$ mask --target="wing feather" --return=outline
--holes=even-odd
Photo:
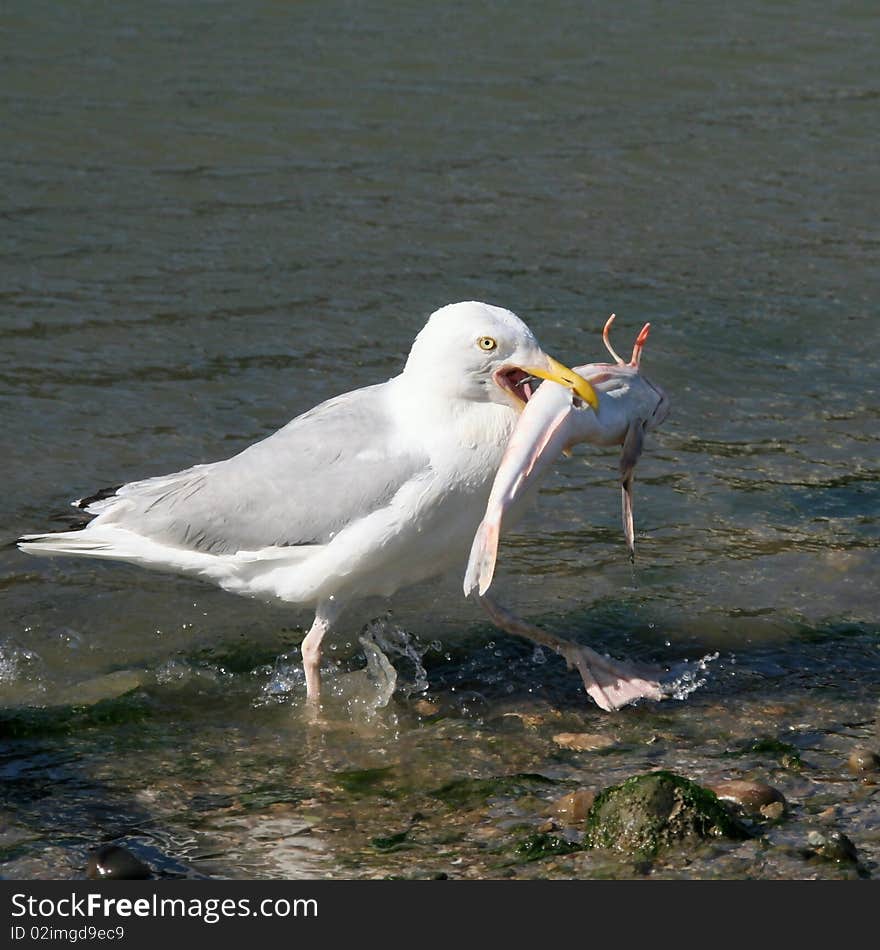
[[[85,509],[98,516],[92,525],[116,524],[155,540],[188,548],[218,554],[276,546],[324,544],[349,523],[386,505],[406,482],[429,467],[427,454],[400,444],[387,409],[385,383],[338,396],[299,416],[271,436],[227,460],[195,466],[179,472],[122,485],[112,497],[99,498]]]

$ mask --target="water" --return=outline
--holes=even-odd
[[[595,709],[559,660],[492,631],[452,578],[397,595],[389,628],[407,632],[390,656],[401,677],[388,706],[350,702],[363,694],[361,626],[390,607],[368,603],[328,651],[329,710],[324,725],[308,723],[294,666],[306,613],[256,604],[192,582],[120,565],[26,558],[8,544],[0,550],[3,815],[0,858],[6,877],[81,876],[88,848],[108,839],[126,843],[164,873],[232,876],[633,875],[634,868],[577,857],[510,866],[515,827],[536,825],[548,800],[575,786],[599,787],[651,766],[671,767],[701,781],[746,775],[774,782],[790,800],[790,819],[768,832],[770,847],[745,846],[652,872],[672,876],[837,876],[847,870],[806,861],[798,850],[822,812],[855,841],[870,874],[880,862],[876,787],[850,776],[844,763],[854,744],[878,748],[878,246],[877,13],[874,4],[684,5],[590,3],[508,4],[156,4],[11,2],[0,17],[3,71],[0,135],[0,431],[3,538],[66,526],[70,500],[103,486],[230,455],[331,394],[393,375],[428,312],[449,301],[481,298],[516,310],[550,351],[570,364],[601,358],[601,322],[616,310],[618,343],[651,320],[644,370],[671,394],[673,414],[651,443],[636,480],[638,562],[632,571],[620,536],[614,453],[582,448],[545,483],[538,512],[503,544],[497,582],[500,599],[531,619],[611,653],[672,665],[719,653],[688,698],[608,716]],[[550,779],[451,807],[433,793],[447,782],[525,773]],[[618,743],[603,755],[559,751],[551,737],[559,731],[605,732]],[[806,765],[794,772],[766,753],[733,753],[762,736],[795,745]]]

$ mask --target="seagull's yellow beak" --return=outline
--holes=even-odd
[[[523,366],[522,370],[531,375],[555,382],[571,390],[585,402],[589,404],[594,411],[598,411],[599,405],[597,394],[591,384],[577,373],[551,357],[545,355],[546,366]]]

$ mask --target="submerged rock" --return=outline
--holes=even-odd
[[[739,754],[755,754],[775,758],[783,768],[793,771],[799,771],[804,767],[799,751],[794,745],[782,741],[776,738],[769,737],[752,740],[744,744],[741,748]]]
[[[373,795],[383,793],[381,788],[392,776],[392,766],[349,770],[334,773],[334,777],[342,788],[348,793],[356,795]]]
[[[839,863],[858,863],[858,852],[852,841],[844,834],[836,831],[832,832],[824,832],[815,830],[808,833],[807,840],[807,856],[815,856]]]
[[[400,832],[384,836],[375,837],[371,839],[371,846],[377,850],[382,851],[395,851],[407,846],[407,840],[410,833],[408,829]]]
[[[428,794],[442,801],[450,807],[465,809],[478,807],[494,796],[509,797],[521,797],[529,794],[539,787],[553,784],[552,780],[538,773],[518,773],[511,775],[488,778],[465,778],[455,779]]]
[[[784,801],[776,801],[760,807],[759,811],[762,817],[770,821],[777,822],[781,820],[786,815],[786,806]]]
[[[53,704],[61,706],[69,705],[74,707],[91,706],[123,696],[139,688],[142,684],[144,677],[143,672],[132,670],[119,670],[86,680],[56,694]]]
[[[588,815],[585,842],[588,846],[615,850],[630,854],[651,856],[662,848],[690,838],[701,839],[719,837],[741,840],[749,837],[747,830],[721,803],[715,793],[687,779],[667,771],[658,771],[632,777],[621,784],[604,790],[598,795]]]
[[[586,818],[595,800],[595,792],[587,789],[580,789],[555,800],[549,808],[553,815],[563,822],[568,824],[581,822]]]
[[[848,767],[850,772],[854,775],[864,775],[870,773],[880,772],[880,755],[868,749],[862,748],[854,748],[848,759]]]
[[[106,844],[98,848],[89,855],[86,873],[88,878],[92,880],[145,880],[152,878],[152,873],[149,867],[124,847],[112,844]]]
[[[558,733],[553,736],[553,740],[556,745],[563,749],[574,751],[599,751],[613,747],[616,743],[614,739],[600,734],[582,733]]]

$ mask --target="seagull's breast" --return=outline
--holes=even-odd
[[[471,540],[485,508],[491,485],[517,417],[514,410],[498,404],[473,402],[463,406],[446,403],[440,413],[423,404],[417,413],[406,413],[397,426],[398,436],[426,453],[429,462],[425,469],[407,481],[386,508],[370,515],[335,537],[322,559],[333,556],[337,586],[342,578],[346,593],[355,596],[389,596],[402,587],[433,577],[455,567],[464,569]]]

